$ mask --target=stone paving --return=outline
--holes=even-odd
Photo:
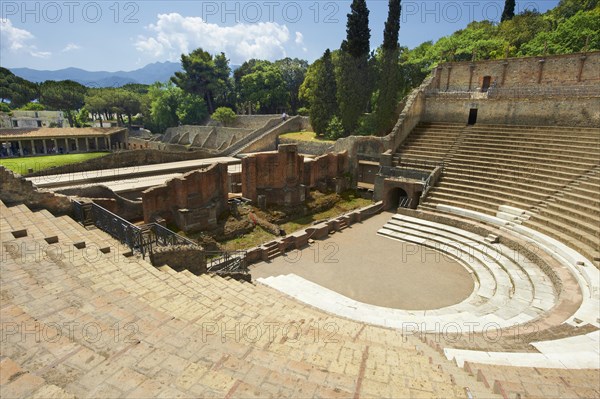
[[[468,269],[456,260],[429,249],[424,249],[418,245],[393,240],[377,235],[377,231],[395,214],[384,212],[343,230],[342,234],[336,234],[326,240],[317,240],[310,246],[274,259],[269,262],[261,262],[251,266],[251,273],[255,279],[282,275],[293,274],[357,301],[377,306],[414,310],[433,309],[456,304],[470,296],[474,287],[474,280]]]
[[[206,397],[467,397],[468,392],[478,397],[495,397],[493,393],[475,378],[414,337],[403,337],[400,331],[370,326],[329,315],[295,301],[267,287],[186,272],[177,273],[168,267],[157,269],[137,257],[123,257],[124,249],[99,230],[87,230],[67,217],[56,218],[47,212],[32,212],[22,205],[8,209],[0,202],[0,222],[2,247],[0,315],[3,327],[3,338],[0,343],[1,389],[5,397]],[[111,252],[97,251],[108,244]]]
[[[175,177],[187,172],[205,167],[215,163],[224,163],[232,166],[232,171],[239,171],[241,160],[231,157],[216,157],[214,158],[202,159],[146,165],[72,173],[54,175],[50,174],[26,179],[41,188],[66,188],[101,184],[106,185],[114,184],[115,188],[124,191],[131,191],[135,189],[146,188],[149,181],[153,185],[161,184],[170,178]]]

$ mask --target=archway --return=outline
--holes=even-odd
[[[484,76],[482,85],[481,92],[487,92],[488,90],[491,85],[491,76]]]
[[[392,187],[387,193],[386,200],[386,204],[385,208],[388,210],[395,210],[400,207],[402,203],[406,203],[408,199],[408,195],[406,191],[399,187]]]

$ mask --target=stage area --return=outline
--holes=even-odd
[[[355,300],[374,305],[409,310],[435,309],[456,304],[467,298],[474,289],[473,279],[467,269],[457,262],[442,254],[431,249],[390,239],[376,234],[378,230],[392,217],[393,213],[384,212],[333,235],[328,240],[318,241],[300,251],[294,251],[268,262],[262,262],[250,267],[253,279],[264,277],[283,275],[292,273]]]

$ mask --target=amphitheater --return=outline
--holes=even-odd
[[[263,253],[251,267],[253,282],[216,273],[179,272],[167,264],[158,267],[102,229],[82,225],[76,215],[51,213],[29,194],[20,203],[0,190],[1,296],[0,388],[2,397],[67,398],[148,397],[331,397],[598,398],[600,387],[600,52],[571,55],[443,64],[409,96],[394,130],[386,137],[351,137],[337,141],[335,151],[348,151],[354,184],[373,193],[375,216],[357,211],[325,226],[325,237],[308,239],[303,247],[287,248],[288,236],[247,254]]]

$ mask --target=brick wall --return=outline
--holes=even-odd
[[[565,99],[541,97],[516,99],[512,98],[473,100],[456,100],[438,97],[428,97],[426,111],[421,120],[426,121],[438,121],[462,123],[467,123],[471,107],[477,109],[477,123],[486,124],[506,124],[511,125],[566,126],[595,127],[600,126],[600,97],[576,98]]]
[[[176,223],[183,231],[192,231],[216,227],[217,218],[226,208],[228,199],[227,174],[227,164],[214,164],[205,169],[189,172],[180,177],[169,180],[164,185],[158,186],[145,190],[142,194],[142,202],[145,222],[151,222],[156,217],[162,217],[170,223]]]
[[[336,191],[342,190],[346,188],[346,185],[342,185],[338,190],[335,184],[335,180],[342,180],[349,170],[348,152],[339,153],[339,154],[331,153],[325,154],[314,159],[307,159],[304,163],[304,185],[311,188],[318,187],[322,183],[323,183],[331,188],[336,188]]]
[[[304,157],[298,154],[296,145],[280,145],[277,152],[256,153],[242,159],[242,190],[243,196],[257,203],[259,194],[266,196],[267,204],[286,205],[295,205],[305,201],[306,188],[303,184],[304,178]]]
[[[298,150],[295,144],[279,145],[278,151],[253,154],[242,159],[242,168],[241,179],[243,196],[257,202],[260,195],[265,195],[267,204],[284,205],[293,205],[304,202],[307,188],[328,188],[340,191],[347,187],[347,174],[349,170],[349,158],[346,152],[339,154],[329,153],[313,159],[304,159],[304,156],[298,154]]]
[[[492,85],[494,82],[497,87],[548,86],[573,86],[600,85],[600,51],[586,54],[571,54],[540,57],[512,58],[508,59],[471,62],[462,62],[446,63],[439,66],[436,71],[436,78],[431,86],[436,89],[452,91],[461,91],[474,90],[482,87],[484,76],[490,76]]]

